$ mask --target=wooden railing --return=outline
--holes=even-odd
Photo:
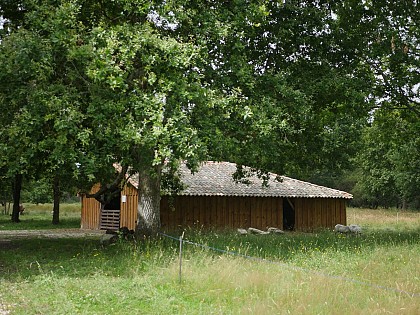
[[[118,230],[120,226],[120,210],[114,210],[102,209],[101,212],[100,225],[100,229],[107,230]]]

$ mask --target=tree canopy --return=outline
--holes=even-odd
[[[361,3],[352,0],[334,1],[156,1],[124,0],[105,2],[86,0],[15,1],[1,0],[0,12],[4,19],[0,48],[0,108],[3,113],[0,120],[0,148],[4,153],[0,159],[2,175],[10,178],[22,174],[36,178],[47,177],[53,180],[77,181],[80,187],[88,187],[95,182],[110,183],[115,177],[113,163],[119,163],[126,170],[141,173],[140,209],[150,207],[151,221],[142,223],[154,230],[158,225],[158,204],[163,164],[167,164],[175,170],[179,160],[187,160],[192,170],[204,159],[226,160],[251,166],[257,169],[306,178],[323,173],[339,173],[349,168],[357,152],[364,152],[369,163],[374,163],[363,146],[372,147],[368,140],[376,131],[384,134],[381,117],[394,117],[395,124],[399,120],[414,138],[408,158],[395,167],[402,170],[417,157],[417,140],[415,123],[418,119],[418,53],[416,1]],[[418,170],[411,175],[397,176],[400,183],[415,182]],[[403,136],[395,133],[394,144]]]

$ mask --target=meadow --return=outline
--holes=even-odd
[[[68,239],[42,239],[34,238],[0,241],[0,314],[267,314],[420,314],[420,212],[389,210],[348,209],[348,224],[355,223],[363,226],[364,232],[360,237],[344,236],[325,230],[308,233],[292,232],[281,235],[239,235],[232,231],[186,229],[183,247],[182,276],[179,280],[179,241],[161,235],[158,239],[133,242],[121,240],[109,246],[101,246],[98,238]],[[45,228],[50,219],[50,207],[44,210],[27,207],[28,213],[18,225]],[[69,222],[77,221],[78,212],[70,207],[62,212],[62,227],[73,226],[65,222],[66,214]],[[9,222],[0,217],[0,229],[11,229]],[[182,231],[167,231],[168,235],[178,238]],[[31,213],[39,217],[30,221]],[[228,251],[232,254],[227,254],[219,250]]]
[[[51,203],[41,204],[31,204],[25,203],[24,206],[25,209],[23,213],[20,217],[21,222],[17,224],[10,222],[10,216],[4,213],[4,208],[1,206],[0,215],[0,230],[22,230],[45,229],[80,228],[80,222],[81,208],[80,203],[69,203],[60,205],[60,225],[51,225],[52,217],[52,213],[53,206]],[[10,208],[8,212],[12,212]]]

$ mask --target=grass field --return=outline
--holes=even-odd
[[[24,213],[20,217],[21,222],[17,224],[10,221],[10,216],[0,214],[0,230],[16,230],[39,229],[52,229],[75,228],[80,228],[81,207],[80,203],[73,203],[69,204],[64,204],[60,205],[60,224],[56,225],[51,225],[53,204],[24,204],[25,209]]]
[[[103,248],[97,239],[21,239],[0,243],[0,301],[0,314],[261,314],[420,314],[420,214],[416,212],[399,212],[391,210],[348,209],[348,223],[359,223],[365,231],[361,237],[348,237],[325,231],[314,233],[287,233],[283,235],[243,236],[227,231],[186,230],[185,238],[193,242],[254,257],[257,259],[247,259],[184,243],[182,280],[179,284],[179,242],[165,237],[151,241],[131,242],[121,241]],[[10,226],[8,222],[0,221],[0,229]],[[81,215],[69,209],[69,217]],[[49,208],[45,212],[49,223]],[[179,233],[170,233],[178,238]]]

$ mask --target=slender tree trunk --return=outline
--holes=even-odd
[[[146,237],[155,236],[160,229],[161,225],[160,218],[160,188],[161,172],[162,166],[157,166],[152,173],[150,170],[144,170],[139,172],[139,193],[138,216],[137,228],[136,232],[138,237]]]
[[[19,216],[20,212],[20,198],[22,186],[22,182],[23,178],[22,174],[16,174],[13,183],[13,207],[11,220],[16,223],[20,222]]]
[[[53,209],[53,213],[52,224],[55,225],[59,224],[59,210],[61,193],[60,190],[60,181],[58,176],[55,176],[53,182],[53,196],[54,200]]]

